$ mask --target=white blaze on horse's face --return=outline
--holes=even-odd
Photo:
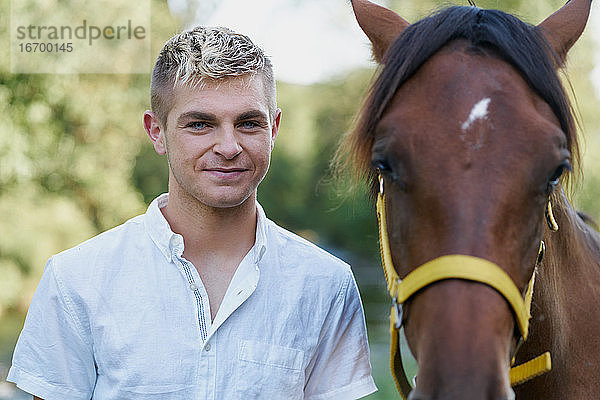
[[[491,98],[484,98],[477,103],[473,108],[470,113],[468,118],[461,126],[462,131],[465,132],[470,128],[475,121],[480,120],[487,119],[488,113],[488,107],[491,101]]]

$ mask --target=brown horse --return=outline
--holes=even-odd
[[[361,177],[370,181],[375,195],[381,188],[386,194],[387,231],[393,264],[399,277],[404,278],[418,266],[444,255],[467,255],[491,261],[506,273],[523,296],[531,277],[536,275],[528,339],[516,354],[517,365],[549,349],[552,355],[552,371],[510,389],[509,368],[518,343],[513,312],[503,294],[487,285],[467,279],[446,279],[437,281],[416,292],[402,305],[402,321],[410,349],[418,362],[418,377],[409,399],[512,399],[515,392],[518,399],[600,399],[600,237],[574,210],[567,199],[567,185],[577,171],[579,156],[572,108],[556,73],[586,25],[592,0],[573,0],[536,27],[500,11],[458,6],[445,9],[412,25],[391,11],[364,0],[352,0],[358,22],[373,44],[374,55],[381,67],[353,131],[346,138],[337,155],[355,167]],[[550,200],[560,230],[553,233],[546,223],[545,211]],[[536,265],[542,239],[546,245],[546,257]]]

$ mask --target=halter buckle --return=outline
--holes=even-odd
[[[545,243],[543,240],[540,242],[540,246],[539,250],[538,255],[535,266],[537,267],[543,260],[545,255],[546,249]]]
[[[545,212],[546,220],[548,226],[550,230],[554,232],[558,231],[559,227],[553,214],[551,199],[548,199]]]

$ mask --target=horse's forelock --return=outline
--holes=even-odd
[[[336,158],[338,166],[353,169],[355,178],[372,180],[376,177],[370,170],[371,149],[373,144],[376,127],[399,87],[411,77],[423,64],[439,50],[453,40],[464,39],[469,41],[474,48],[485,49],[487,54],[491,53],[509,63],[518,70],[529,85],[552,109],[566,135],[574,166],[578,165],[580,157],[572,109],[568,98],[557,74],[559,59],[538,29],[521,21],[512,15],[496,10],[483,10],[476,7],[453,6],[442,10],[408,27],[395,41],[388,50],[377,78],[370,89],[369,95],[360,113],[354,130],[347,135],[341,145]]]

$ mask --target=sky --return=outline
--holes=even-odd
[[[168,0],[169,6],[172,12],[192,24],[218,25],[225,26],[250,36],[272,59],[277,80],[300,84],[310,84],[341,75],[358,67],[373,65],[368,40],[355,21],[349,0]],[[594,1],[588,28],[589,34],[595,38],[598,48],[600,48],[600,4]],[[596,68],[592,73],[597,95],[600,99],[600,51],[596,51]],[[188,2],[196,7],[196,14],[191,16],[184,11]],[[381,5],[386,5],[386,0],[370,0]]]

